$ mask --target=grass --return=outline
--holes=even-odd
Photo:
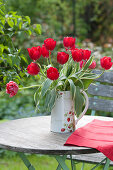
[[[28,155],[27,157],[31,163],[35,168],[35,170],[56,170],[56,169],[58,165],[58,164],[54,157],[47,156],[43,155]],[[0,170],[28,170],[24,164],[21,160],[19,156],[15,156],[11,158],[9,157],[0,158]],[[90,170],[93,166],[94,168],[94,163],[93,165],[89,164],[85,164],[84,170]],[[76,165],[76,170],[81,170],[82,166],[82,163],[80,163]],[[70,160],[66,160],[66,163],[70,170],[71,170],[71,166],[70,162],[71,162]],[[95,169],[98,170],[102,170],[103,168],[103,166],[102,165]],[[111,168],[113,167],[109,168],[109,170],[112,170],[113,168]]]

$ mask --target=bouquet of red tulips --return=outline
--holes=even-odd
[[[92,72],[92,69],[95,69],[96,65],[96,63],[93,59],[93,54],[90,50],[86,49],[79,49],[75,47],[75,38],[71,37],[64,37],[63,42],[64,49],[62,52],[58,52],[56,57],[57,61],[59,64],[59,68],[54,67],[54,66],[52,62],[52,55],[53,51],[56,46],[56,42],[54,39],[50,38],[44,40],[44,43],[41,48],[40,46],[29,48],[27,49],[30,57],[33,61],[29,64],[27,68],[27,72],[32,76],[37,75],[40,77],[41,82],[36,85],[33,85],[29,87],[25,87],[21,88],[20,89],[31,88],[37,88],[34,98],[36,103],[36,107],[38,111],[42,112],[47,111],[51,111],[54,105],[58,90],[59,91],[70,91],[72,95],[72,99],[76,102],[77,102],[77,106],[75,103],[75,110],[78,115],[81,112],[84,102],[82,94],[80,93],[80,89],[87,90],[88,86],[92,83],[93,80],[99,77],[100,76]],[[16,83],[12,81],[10,81],[6,86],[6,92],[11,95],[9,96],[11,97],[15,95],[19,89]],[[101,57],[100,63],[101,67],[105,70],[111,69],[112,65],[111,58],[106,56],[102,58]],[[41,66],[38,62],[38,60],[41,56],[47,59],[47,65],[45,65]]]

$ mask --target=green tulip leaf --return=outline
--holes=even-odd
[[[55,103],[56,98],[57,94],[56,96],[56,90],[54,89],[52,90],[51,91],[51,97],[49,103],[49,107],[50,111],[51,111]]]
[[[93,57],[92,55],[85,65],[83,69],[83,71],[86,71],[92,62],[93,61]]]
[[[75,111],[78,117],[82,112],[83,105],[84,103],[84,99],[80,91],[80,89],[77,85],[76,89],[75,100]]]
[[[47,78],[43,84],[41,93],[42,97],[45,95],[53,81]]]
[[[75,97],[76,90],[76,86],[75,86],[73,81],[70,79],[68,79],[68,80],[70,84],[70,90],[72,97],[73,100]]]

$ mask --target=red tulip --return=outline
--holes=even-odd
[[[32,49],[28,48],[27,48],[29,55],[32,60],[36,60],[40,58],[41,54],[41,47],[39,46],[35,47],[30,48]]]
[[[96,66],[96,62],[94,60],[91,65],[88,67],[91,69],[95,69]],[[80,64],[80,68],[81,70],[83,66],[84,67],[87,61],[81,61]]]
[[[83,50],[81,49],[77,49],[79,50],[74,50],[70,51],[72,52],[72,57],[74,61],[78,62],[82,61],[83,57]]]
[[[83,58],[84,60],[88,60],[90,58],[91,52],[90,50],[83,50]]]
[[[83,66],[84,67],[87,61],[81,61],[80,64],[80,68],[81,70]]]
[[[82,61],[80,61],[80,69],[82,69],[84,62]]]
[[[49,52],[46,48],[44,44],[42,46],[42,56],[45,58],[49,58]]]
[[[69,48],[71,48],[75,46],[75,38],[71,37],[64,37],[63,43],[64,45],[64,47]]]
[[[64,64],[68,61],[69,57],[69,54],[68,54],[64,52],[58,52],[57,55],[57,62],[63,65]]]
[[[40,66],[39,68],[38,64],[32,62],[29,66],[28,64],[27,71],[30,75],[37,75],[40,71]]]
[[[106,56],[100,59],[100,61],[101,67],[105,69],[106,70],[110,69],[112,66],[111,58]]]
[[[94,60],[91,65],[88,67],[91,69],[95,69],[96,65],[96,62]]]
[[[46,38],[48,39],[44,40],[44,44],[46,48],[46,49],[51,51],[54,50],[55,46],[56,48],[56,41],[55,40],[51,38]]]
[[[57,69],[53,67],[49,67],[51,68],[47,69],[47,77],[51,80],[57,80],[59,76],[59,73]]]
[[[18,89],[19,89],[17,84],[13,81],[8,81],[10,82],[6,84],[6,93],[10,94],[9,98],[10,97],[14,97],[12,96],[16,95],[17,91],[18,93]]]
[[[66,51],[67,51],[70,50],[68,51],[77,50],[76,46],[75,48],[75,45],[69,49],[65,47]]]

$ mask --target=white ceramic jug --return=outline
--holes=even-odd
[[[55,102],[54,108],[52,109],[51,114],[51,131],[54,132],[64,133],[65,132],[71,132],[75,130],[75,127],[77,123],[83,116],[86,112],[87,111],[89,102],[88,103],[88,98],[87,94],[83,91],[81,89],[81,93],[84,95],[86,103],[85,101],[85,107],[83,111],[79,116],[78,119],[75,115],[74,110],[74,106],[71,96],[70,91],[60,91],[58,92],[58,96]]]

